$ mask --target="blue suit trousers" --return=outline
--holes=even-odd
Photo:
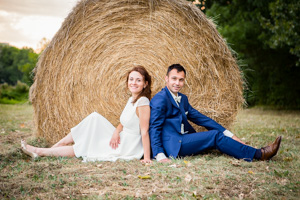
[[[198,154],[206,150],[211,149],[217,149],[223,153],[234,157],[238,159],[243,159],[250,162],[252,161],[255,153],[256,149],[250,146],[245,145],[238,142],[229,137],[226,136],[221,132],[217,130],[211,130],[211,131],[192,133],[183,135],[181,142],[181,146],[178,156],[189,156]]]

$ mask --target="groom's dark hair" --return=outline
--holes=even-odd
[[[174,69],[178,70],[176,71],[179,72],[183,71],[186,76],[186,71],[183,66],[182,66],[179,64],[172,64],[172,65],[168,67],[167,74],[166,75],[168,76],[170,71]]]

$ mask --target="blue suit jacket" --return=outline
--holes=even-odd
[[[150,123],[149,131],[153,156],[155,156],[159,153],[164,153],[168,156],[177,157],[181,146],[181,142],[184,135],[181,134],[181,125],[183,122],[184,126],[185,132],[188,131],[188,134],[196,132],[193,127],[189,124],[188,120],[189,120],[198,125],[204,127],[209,130],[217,130],[223,132],[225,131],[225,128],[210,118],[202,114],[191,106],[188,101],[187,96],[180,93],[177,94],[181,97],[181,101],[178,107],[171,94],[167,87],[165,87],[158,93],[153,97],[150,103],[151,110]]]

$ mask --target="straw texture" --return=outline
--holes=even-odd
[[[125,81],[127,71],[135,65],[143,65],[153,77],[153,95],[165,85],[164,79],[168,65],[179,63],[187,69],[187,79],[185,87],[182,92],[188,95],[191,105],[207,116],[211,117],[227,128],[231,125],[244,100],[242,94],[243,84],[240,70],[226,43],[217,31],[214,24],[194,5],[184,0],[81,0],[73,9],[41,56],[35,69],[35,81],[30,90],[30,96],[34,109],[34,114],[37,135],[44,137],[52,143],[57,141],[69,133],[70,129],[93,111],[97,111],[115,125],[119,124],[119,116],[129,96]]]

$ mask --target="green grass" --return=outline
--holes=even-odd
[[[10,99],[6,98],[2,98],[1,100],[0,98],[0,104],[23,104],[27,102],[29,101],[27,99],[21,100]]]
[[[300,183],[299,147],[300,141],[300,111],[284,111],[266,110],[254,108],[245,110],[239,113],[237,120],[231,129],[236,135],[252,146],[261,147],[274,140],[277,135],[282,135],[283,139],[281,147],[277,156],[269,162],[254,162],[250,163],[238,160],[222,154],[217,151],[211,151],[206,154],[174,160],[169,164],[162,164],[155,162],[150,165],[144,165],[136,160],[128,162],[120,161],[114,162],[104,162],[84,163],[78,158],[62,158],[44,157],[33,161],[20,151],[20,138],[26,139],[31,144],[44,147],[48,145],[46,141],[34,136],[33,111],[32,106],[27,104],[17,105],[0,105],[0,199],[243,199],[299,199]],[[151,176],[147,180],[138,177]]]

